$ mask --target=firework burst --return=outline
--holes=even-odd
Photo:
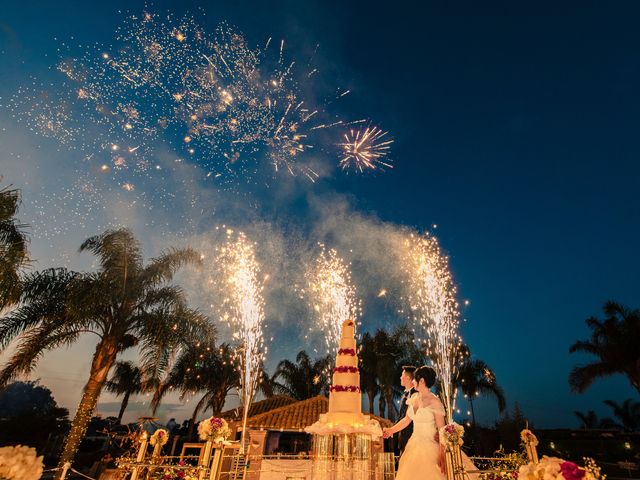
[[[451,423],[455,400],[455,392],[452,383],[459,361],[461,341],[459,334],[459,306],[456,299],[457,291],[449,267],[447,258],[435,237],[426,234],[422,236],[410,235],[406,242],[408,255],[404,262],[405,272],[408,278],[407,285],[409,308],[414,321],[426,337],[427,353],[434,363],[438,379],[441,384],[441,396],[447,412],[447,420]]]
[[[342,153],[342,157],[340,161],[340,167],[344,170],[352,168],[362,173],[366,170],[374,170],[388,168],[393,168],[388,157],[393,139],[388,138],[388,132],[384,132],[380,128],[368,126],[364,130],[353,129],[344,134],[344,142],[337,144],[341,147]]]
[[[267,350],[263,343],[264,301],[263,296],[263,279],[260,275],[260,267],[255,257],[255,245],[249,241],[242,232],[227,231],[227,240],[224,246],[220,248],[216,260],[221,267],[227,294],[223,302],[222,320],[227,322],[234,331],[234,338],[240,345],[237,353],[241,382],[239,392],[243,407],[242,445],[244,441],[248,411],[256,391],[262,366]]]
[[[308,270],[306,274],[308,297],[317,320],[317,328],[323,332],[328,352],[334,352],[338,347],[342,324],[346,319],[351,319],[357,322],[361,312],[361,304],[356,295],[356,291],[353,285],[348,265],[337,253],[334,249],[327,250],[321,243],[320,253],[313,264]]]

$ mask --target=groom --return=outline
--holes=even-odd
[[[416,367],[414,366],[402,366],[402,373],[400,377],[400,382],[404,390],[401,401],[398,420],[404,418],[407,412],[407,401],[416,391],[413,387],[413,380]],[[397,435],[396,450],[396,455],[402,455],[406,445],[413,431],[413,424],[411,424],[396,434]]]

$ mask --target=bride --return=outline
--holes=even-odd
[[[444,480],[444,451],[438,440],[438,432],[445,423],[445,411],[438,397],[431,392],[430,388],[434,385],[436,377],[435,371],[431,367],[423,366],[415,370],[414,377],[414,386],[417,391],[407,402],[407,415],[392,427],[383,429],[383,437],[387,438],[405,428],[413,421],[413,432],[400,459],[396,480],[415,480],[417,472],[421,478],[427,478],[431,480]]]

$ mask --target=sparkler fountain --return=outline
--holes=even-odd
[[[235,330],[234,336],[240,343],[240,347],[237,353],[241,380],[241,385],[239,392],[243,407],[243,413],[241,451],[244,451],[246,427],[248,412],[256,390],[263,360],[267,350],[263,343],[264,299],[262,298],[263,283],[259,278],[259,266],[255,258],[254,245],[248,241],[243,233],[234,234],[233,230],[227,230],[227,244],[219,250],[218,260],[223,267],[229,294],[223,303],[225,312],[223,317]]]
[[[455,392],[452,383],[460,354],[460,338],[458,333],[459,321],[459,308],[456,299],[457,291],[448,266],[448,260],[435,237],[428,235],[421,236],[411,235],[406,241],[408,255],[404,263],[408,279],[408,299],[414,322],[424,331],[428,348],[427,353],[433,361],[438,379],[441,383],[441,396],[446,412],[447,422],[451,424],[455,401]]]
[[[337,350],[341,334],[342,322],[348,318],[357,320],[361,312],[361,306],[352,283],[350,272],[346,263],[337,253],[335,249],[326,249],[324,245],[320,244],[320,252],[313,265],[308,271],[306,277],[311,305],[315,314],[318,327],[324,335],[328,353]]]

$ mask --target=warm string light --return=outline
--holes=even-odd
[[[454,409],[456,392],[453,385],[453,381],[461,353],[461,340],[459,334],[459,307],[456,299],[457,291],[449,267],[447,258],[435,237],[427,234],[420,236],[411,234],[406,241],[408,255],[404,262],[408,280],[407,285],[407,297],[412,318],[421,329],[426,338],[427,353],[434,363],[434,367],[441,386],[441,395],[447,414],[447,420],[451,422]]]
[[[63,452],[57,465],[61,467],[68,462],[72,462],[80,444],[84,437],[96,406],[102,385],[98,386],[93,386],[93,388],[85,388],[77,411],[71,426],[70,431],[66,438]]]
[[[315,260],[308,268],[306,273],[307,289],[301,293],[306,293],[316,319],[316,328],[323,332],[328,352],[336,352],[341,334],[342,323],[349,318],[357,322],[361,314],[361,302],[356,296],[356,291],[352,281],[349,266],[337,253],[335,249],[326,249],[324,245],[320,244],[320,252]]]
[[[261,369],[267,350],[263,343],[264,301],[263,297],[264,277],[260,275],[260,268],[255,256],[255,245],[249,241],[241,231],[237,233],[229,229],[227,233],[227,242],[219,249],[217,260],[222,266],[228,294],[223,303],[223,320],[227,321],[234,329],[234,337],[239,343],[237,354],[241,384],[239,392],[243,407],[242,438],[242,448],[244,449],[246,426],[249,408],[254,397],[260,376]]]

